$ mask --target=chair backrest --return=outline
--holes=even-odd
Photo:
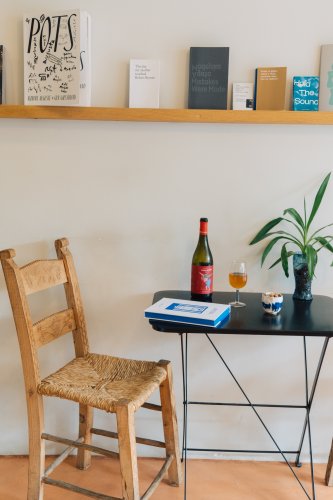
[[[51,260],[36,260],[20,268],[13,260],[16,254],[13,249],[0,251],[0,256],[12,309],[19,341],[24,374],[27,389],[32,388],[40,382],[39,366],[37,352],[40,347],[69,332],[73,332],[73,337],[76,357],[85,356],[89,350],[84,314],[77,277],[72,256],[68,248],[69,241],[65,238],[55,240],[55,246],[58,259]],[[67,305],[67,309],[55,313],[37,322],[33,323],[27,296],[54,286],[64,284]]]

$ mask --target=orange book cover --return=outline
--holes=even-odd
[[[256,71],[256,110],[281,110],[285,109],[286,79],[287,71],[287,67],[259,67]]]

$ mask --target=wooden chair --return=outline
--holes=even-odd
[[[83,308],[73,259],[68,248],[68,240],[64,238],[56,241],[55,245],[58,258],[53,260],[37,260],[19,268],[14,261],[15,251],[11,249],[0,252],[0,256],[17,331],[21,354],[26,390],[29,430],[29,457],[28,500],[41,500],[43,496],[43,484],[49,484],[99,499],[115,499],[115,497],[104,495],[50,478],[51,472],[77,447],[77,467],[81,469],[89,468],[92,452],[119,458],[122,480],[122,498],[126,500],[148,499],[156,488],[167,471],[170,483],[178,486],[181,482],[181,469],[171,367],[168,361],[151,362],[131,360],[90,353]],[[43,396],[51,396],[79,402],[79,426],[78,439],[74,441],[44,433]],[[69,332],[73,334],[75,358],[59,370],[41,380],[39,372],[38,348]],[[28,295],[60,284],[64,285],[68,308],[33,324],[27,298]],[[136,442],[166,449],[166,459],[160,471],[146,492],[140,498],[137,465]],[[162,416],[165,442],[135,437],[134,414],[140,407],[161,412]],[[93,428],[93,408],[98,408],[116,414],[117,433]],[[64,444],[69,447],[45,470],[45,440]],[[92,434],[118,439],[119,454],[91,445]],[[149,396],[159,387],[161,405],[146,403]]]
[[[325,484],[332,487],[333,485],[333,439],[332,441],[329,456],[327,465],[326,469],[325,480]]]

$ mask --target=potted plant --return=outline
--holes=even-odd
[[[312,224],[321,203],[329,181],[331,172],[324,179],[319,188],[314,200],[310,214],[308,217],[305,197],[304,200],[303,217],[295,208],[288,208],[284,210],[283,217],[276,218],[268,222],[257,234],[250,243],[251,246],[269,237],[272,237],[264,249],[261,258],[261,266],[263,265],[268,255],[272,249],[278,242],[283,243],[281,249],[280,257],[271,265],[269,269],[281,262],[282,268],[287,278],[289,275],[289,266],[288,261],[289,257],[293,256],[293,265],[295,280],[295,290],[293,298],[303,300],[312,300],[311,285],[318,259],[318,253],[324,248],[333,254],[333,247],[331,243],[333,236],[326,233],[325,229],[333,225],[333,223],[324,226],[312,232]],[[291,228],[292,232],[282,230],[274,231],[271,230],[283,221],[292,226]]]

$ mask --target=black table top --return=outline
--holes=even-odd
[[[298,336],[333,337],[333,299],[327,296],[315,295],[312,301],[305,301],[293,300],[292,294],[284,294],[283,306],[281,312],[275,317],[264,312],[261,303],[261,294],[240,292],[240,300],[246,303],[246,307],[238,308],[232,308],[230,317],[217,328],[156,320],[148,320],[154,329],[161,332],[190,333],[240,334],[245,335],[275,335]],[[165,290],[154,293],[153,303],[164,297],[190,300],[190,291]],[[214,292],[212,302],[221,303],[228,303],[234,299],[236,292]]]

